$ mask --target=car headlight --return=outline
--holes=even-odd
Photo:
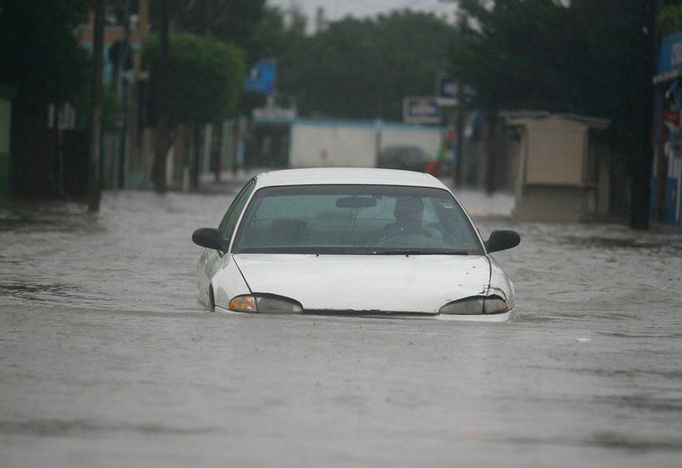
[[[509,309],[508,303],[502,298],[498,296],[488,296],[486,297],[479,296],[475,297],[471,297],[452,302],[440,308],[439,313],[443,314],[466,315],[495,314],[507,312]]]
[[[232,298],[229,303],[229,309],[233,311],[242,312],[259,312],[282,313],[299,313],[303,311],[301,304],[296,301],[285,297],[272,295],[259,294],[253,295],[242,295]]]

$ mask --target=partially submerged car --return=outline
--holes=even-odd
[[[343,314],[369,316],[411,316],[458,320],[504,321],[511,318],[514,305],[514,289],[512,283],[489,253],[517,246],[521,239],[515,231],[494,231],[485,242],[450,190],[437,179],[427,174],[397,170],[375,169],[327,168],[323,169],[295,169],[262,173],[249,181],[237,195],[217,228],[200,228],[193,233],[193,241],[203,248],[197,268],[200,301],[211,310],[241,313]]]

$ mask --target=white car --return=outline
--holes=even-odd
[[[262,173],[250,180],[237,195],[217,228],[200,228],[193,233],[193,241],[203,248],[197,268],[200,301],[211,310],[241,313],[343,314],[369,316],[408,316],[460,320],[505,321],[511,318],[514,305],[514,285],[489,253],[514,247],[521,241],[515,231],[496,231],[484,242],[450,190],[437,179],[424,173],[382,169],[323,168],[286,170]]]

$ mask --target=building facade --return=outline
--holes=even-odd
[[[651,186],[651,213],[652,221],[682,228],[682,196],[681,192],[682,170],[682,130],[681,126],[682,98],[682,31],[663,38],[658,59],[658,72],[653,78],[655,89],[655,111],[653,135],[654,153]]]
[[[110,128],[104,128],[102,154],[102,176],[104,186],[109,188],[144,187],[148,185],[151,168],[151,151],[145,151],[145,145],[151,137],[145,134],[147,115],[145,105],[148,92],[148,74],[142,65],[142,52],[143,44],[150,31],[149,16],[150,0],[135,0],[121,3],[126,7],[116,11],[108,11],[104,33],[103,82],[109,95],[113,95],[119,104],[117,119]],[[94,16],[91,12],[88,22],[76,27],[76,36],[80,45],[91,52],[93,48],[93,30]]]

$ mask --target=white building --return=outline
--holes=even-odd
[[[301,168],[308,167],[374,167],[380,150],[389,146],[410,145],[419,147],[435,159],[440,145],[442,131],[441,127],[377,121],[295,119],[289,122],[265,121],[256,121],[252,130],[253,139],[248,149],[245,162],[247,166],[263,166]],[[268,164],[268,160],[272,160],[273,164]]]

